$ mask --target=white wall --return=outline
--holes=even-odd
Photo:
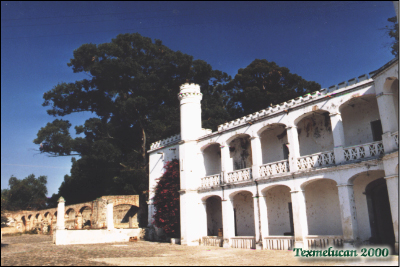
[[[220,145],[218,144],[214,144],[209,146],[203,151],[203,158],[205,170],[205,176],[213,175],[215,174],[219,174],[221,171],[221,154]]]
[[[110,230],[103,229],[99,230],[56,230],[53,236],[53,242],[57,245],[82,244],[112,243],[115,242],[128,242],[130,237],[139,236],[141,229],[116,229]]]
[[[345,146],[349,146],[362,144],[366,143],[373,142],[373,139],[371,125],[371,121],[380,120],[380,117],[378,109],[377,102],[375,96],[364,97],[360,97],[353,101],[350,101],[342,106],[340,111],[342,117],[344,133],[345,141]]]
[[[267,209],[269,236],[278,235],[282,235],[286,232],[290,232],[290,224],[289,209],[288,205],[291,201],[291,197],[290,190],[288,187],[280,185],[270,189],[264,194],[267,208]],[[263,203],[263,200],[259,201]]]
[[[335,181],[327,179],[321,179],[310,183],[305,186],[306,208],[309,231],[309,235],[342,235],[342,231],[340,209],[337,185]]]
[[[287,143],[287,136],[285,126],[276,126],[275,128],[270,130],[266,130],[262,132],[260,136],[262,151],[262,164],[265,164],[277,161],[283,160],[284,158],[283,149],[284,145],[283,144]],[[281,139],[278,138],[280,135]]]
[[[314,113],[302,119],[297,125],[297,129],[300,134],[298,135],[299,140],[300,156],[310,155],[310,154],[332,150],[334,145],[333,140],[332,130],[329,116],[326,117],[322,115],[317,113]]]
[[[209,197],[206,201],[207,213],[207,225],[208,235],[211,236],[217,236],[218,234],[218,229],[223,228],[222,219],[222,209],[221,198],[217,196],[211,196],[213,197]]]
[[[238,236],[255,236],[254,215],[254,211],[253,198],[251,192],[240,192],[234,196],[234,201],[233,205],[236,210],[236,228]]]

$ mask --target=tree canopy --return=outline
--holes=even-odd
[[[390,37],[394,39],[391,44],[391,53],[395,56],[397,57],[399,53],[399,28],[397,20],[397,19],[396,15],[395,17],[388,18],[388,22],[394,23],[392,25],[388,26],[386,26],[386,30],[388,31],[389,38]]]
[[[43,106],[49,107],[48,114],[57,117],[62,117],[72,113],[86,111],[91,112],[96,116],[87,120],[83,126],[74,126],[78,137],[72,138],[69,132],[71,125],[69,121],[57,118],[40,129],[34,142],[40,146],[40,152],[53,156],[65,156],[78,155],[82,157],[78,160],[74,158],[70,176],[66,175],[59,191],[69,204],[94,199],[105,194],[140,194],[148,187],[147,168],[147,153],[150,143],[180,133],[179,106],[178,94],[180,85],[187,82],[200,84],[203,94],[203,127],[215,129],[230,118],[227,109],[229,98],[224,86],[231,78],[225,73],[214,69],[203,60],[193,60],[192,56],[166,48],[159,39],[154,41],[138,34],[120,34],[109,43],[99,44],[84,44],[73,52],[74,57],[68,64],[75,73],[85,73],[89,78],[71,83],[61,83],[45,93]]]
[[[237,74],[229,86],[233,88],[232,95],[232,101],[236,110],[236,117],[250,114],[274,105],[320,89],[320,85],[312,81],[307,81],[298,75],[290,73],[289,69],[285,67],[280,67],[274,62],[270,62],[264,59],[256,59],[244,69],[239,69]]]
[[[47,196],[47,186],[46,188],[47,180],[47,176],[39,176],[37,179],[33,173],[27,177],[21,180],[13,176],[10,177],[9,182],[9,189],[1,189],[2,211],[5,210],[15,211],[20,210],[38,210],[46,208]]]

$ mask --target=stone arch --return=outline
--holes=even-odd
[[[372,235],[370,219],[368,205],[368,201],[366,193],[366,189],[367,185],[376,180],[384,177],[385,175],[384,170],[369,170],[371,171],[361,172],[353,175],[348,179],[347,183],[353,186],[354,199],[355,203],[357,217],[358,233],[361,242],[366,243],[370,243],[370,239]]]
[[[49,220],[52,219],[53,216],[52,215],[50,211],[46,211],[48,212],[45,212],[43,216],[44,216],[44,218]]]
[[[27,221],[25,216],[23,216],[25,215],[21,216],[21,221],[22,227],[23,229],[21,230],[26,231],[27,229]]]
[[[308,227],[310,235],[342,235],[341,213],[337,183],[335,180],[326,178],[310,179],[301,185],[301,187],[305,192],[306,210]]]
[[[242,133],[240,134],[236,134],[230,137],[226,142],[226,144],[229,148],[229,156],[232,161],[229,165],[232,167],[226,168],[230,171],[238,170],[251,167],[253,162],[252,159],[251,143],[249,134]]]
[[[265,126],[260,129],[257,133],[260,138],[261,151],[262,155],[262,163],[265,164],[274,162],[286,159],[288,159],[289,152],[287,147],[288,141],[287,134],[286,125],[281,123],[273,123]]]
[[[334,179],[330,178],[316,177],[318,178],[309,178],[302,183],[301,182],[300,189],[301,190],[305,191],[305,187],[310,184],[315,182],[319,180],[326,179],[334,181],[336,185],[338,185],[338,181]]]
[[[65,215],[66,215],[65,220],[65,227],[68,229],[74,229],[75,227],[75,220],[77,216],[75,209],[72,207],[70,207],[66,210]]]
[[[35,216],[35,220],[38,221],[42,221],[43,219],[43,217],[41,213],[39,212],[40,213],[36,213]]]
[[[284,184],[274,184],[274,185],[264,188],[261,192],[264,199],[260,200],[266,204],[267,213],[268,229],[268,235],[271,236],[294,235],[293,214],[292,208],[291,193],[291,188]]]
[[[366,95],[356,96],[351,98],[342,104],[339,108],[341,115],[343,126],[343,130],[345,142],[345,146],[350,146],[363,144],[382,140],[382,126],[380,122],[380,117],[378,105],[376,97],[374,94],[364,94]]]
[[[305,113],[294,120],[294,122],[297,128],[299,142],[299,146],[300,156],[310,155],[315,153],[329,151],[333,150],[334,145],[333,140],[332,128],[329,114],[329,111],[320,109],[316,109],[316,110]]]
[[[208,148],[209,147],[215,145],[221,146],[221,144],[217,142],[208,142],[207,144],[203,145],[200,149],[201,153],[202,152]]]
[[[204,166],[204,170],[203,172],[204,176],[208,176],[217,174],[221,173],[221,147],[219,143],[209,143],[201,148]]]
[[[207,194],[203,196],[200,198],[200,199],[202,203],[205,203],[207,199],[213,196],[218,196],[222,201],[222,195],[218,194]]]
[[[254,212],[254,208],[253,193],[246,190],[238,191],[230,195],[232,201],[234,213],[235,232],[235,236],[255,236],[255,227]]]
[[[205,200],[206,205],[207,223],[207,235],[210,236],[218,236],[218,233],[219,229],[222,229],[222,200],[220,196],[216,195],[209,195]]]

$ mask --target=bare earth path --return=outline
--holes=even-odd
[[[21,236],[7,236],[3,237],[1,249],[1,266],[109,266],[113,265],[122,266],[274,266],[324,266],[355,265],[377,266],[398,265],[398,256],[392,256],[387,259],[359,259],[355,260],[343,259],[295,259],[293,251],[282,251],[227,249],[215,247],[191,247],[161,243],[142,241],[137,242],[87,245],[79,245],[57,246],[52,243],[52,236],[38,235],[23,235]]]

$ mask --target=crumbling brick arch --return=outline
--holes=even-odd
[[[68,229],[75,229],[76,213],[75,209],[72,207],[70,207],[66,210],[65,215],[66,215],[65,220],[65,227]]]
[[[126,203],[120,202],[113,206],[113,218],[114,226],[117,228],[137,228],[138,226],[138,220],[137,216],[138,216],[139,207],[137,206],[133,203]]]
[[[93,209],[92,207],[88,205],[85,205],[81,207],[78,212],[79,212],[78,217],[82,219],[80,220],[78,220],[78,228],[91,228],[93,220],[92,219],[93,213]]]

